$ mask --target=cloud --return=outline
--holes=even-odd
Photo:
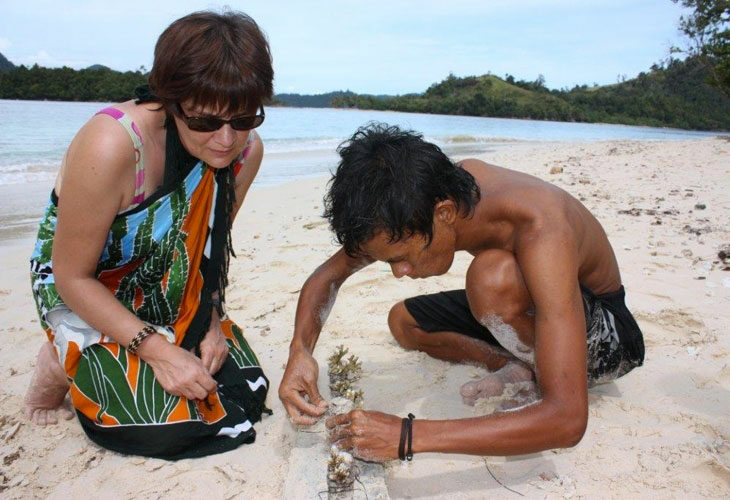
[[[8,48],[13,44],[10,41],[10,40],[4,38],[0,38],[0,51],[6,50]]]
[[[77,69],[81,69],[90,65],[89,60],[73,59],[65,59],[52,56],[48,51],[41,49],[36,52],[35,54],[19,58],[18,64],[29,66],[36,64],[40,66],[52,68],[65,66]]]
[[[47,51],[43,50],[38,50],[35,54],[28,56],[22,57],[22,63],[30,65],[37,64],[43,66],[47,66],[52,59],[50,55]]]

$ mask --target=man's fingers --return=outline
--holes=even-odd
[[[295,390],[292,390],[287,392],[286,396],[281,400],[285,400],[290,404],[291,404],[301,413],[318,418],[326,412],[326,401],[322,400],[317,404],[313,404],[307,401],[302,395],[302,394]],[[324,401],[324,406],[322,405],[322,401]]]
[[[317,415],[322,415],[326,410],[328,405],[325,399],[321,395],[318,390],[316,382],[312,384],[308,384],[307,391],[311,405],[315,407],[315,412],[317,412]]]
[[[337,426],[343,425],[344,424],[349,423],[349,414],[345,413],[333,416],[326,420],[325,424],[327,428],[331,429]]]
[[[295,406],[289,403],[283,402],[284,407],[293,423],[301,425],[312,425],[316,423],[318,419],[314,417],[303,415],[301,413]]]

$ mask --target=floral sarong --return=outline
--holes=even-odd
[[[35,249],[31,258],[31,282],[42,326],[53,344],[71,384],[70,395],[80,421],[89,438],[102,446],[119,452],[171,459],[195,457],[230,450],[255,439],[254,425],[267,410],[264,404],[269,383],[238,326],[225,316],[221,321],[230,354],[217,374],[218,391],[201,402],[167,394],[155,379],[150,366],[101,332],[96,331],[67,308],[56,290],[51,261],[52,246],[57,214],[57,199],[54,192],[41,224]],[[111,226],[97,270],[97,277],[129,311],[155,328],[170,341],[186,349],[196,349],[208,329],[212,308],[210,296],[218,287],[217,264],[229,233],[221,179],[228,172],[216,171],[199,162],[187,172],[133,209],[117,216]]]

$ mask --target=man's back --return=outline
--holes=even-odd
[[[465,222],[472,236],[466,245],[469,252],[475,255],[486,249],[500,248],[519,256],[520,249],[547,235],[562,233],[577,246],[579,282],[599,294],[618,290],[621,284],[620,275],[614,253],[603,229],[598,221],[579,201],[563,190],[538,178],[519,172],[487,164],[479,160],[467,159],[460,164],[474,176],[481,191],[481,198],[472,217]]]

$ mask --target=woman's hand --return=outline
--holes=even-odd
[[[330,435],[332,442],[341,449],[349,452],[355,457],[368,461],[381,462],[398,458],[398,449],[401,431],[402,419],[392,415],[379,412],[356,409],[344,414],[335,415],[326,420],[326,427],[331,430]]]
[[[200,351],[202,363],[210,375],[215,375],[220,369],[228,355],[229,349],[224,333],[222,332],[220,320],[215,307],[213,310],[209,329],[200,345]]]
[[[165,391],[176,396],[182,396],[192,400],[205,400],[210,393],[217,391],[217,384],[204,365],[201,359],[188,351],[170,343],[160,335],[155,334],[147,338],[140,346],[138,353],[152,368],[156,379]]]

